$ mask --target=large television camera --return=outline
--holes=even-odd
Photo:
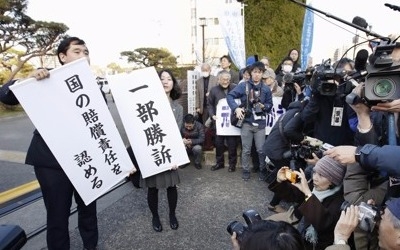
[[[338,86],[335,82],[341,83],[345,75],[342,71],[338,71],[333,68],[331,64],[331,59],[327,59],[320,64],[316,65],[314,69],[310,84],[312,88],[313,92],[317,92],[322,95],[329,96],[335,96],[338,91]]]
[[[350,104],[354,104],[362,102],[368,106],[372,106],[382,102],[389,102],[400,98],[400,62],[393,62],[392,53],[395,48],[400,48],[400,43],[388,41],[381,41],[375,49],[374,53],[369,56],[369,63],[366,67],[366,74],[364,82],[364,86],[359,96],[353,93],[346,96],[346,101]]]
[[[361,97],[365,99],[368,103],[389,102],[394,100],[400,98],[400,65],[398,62],[394,63],[391,54],[396,47],[400,49],[400,44],[392,43],[389,41],[382,41],[376,48],[375,52],[370,57],[370,64],[366,66],[368,74],[365,78],[365,83],[363,92]]]

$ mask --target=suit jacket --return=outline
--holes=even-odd
[[[204,79],[205,78],[201,77],[196,81],[196,98],[195,107],[200,109],[200,113],[203,114],[207,113],[207,110],[203,110],[204,104],[207,104],[207,100],[204,100]],[[209,77],[208,88],[208,93],[213,87],[218,85],[216,76],[210,75]]]
[[[239,72],[235,70],[231,69],[229,71],[231,75],[231,83],[238,84],[240,80]]]

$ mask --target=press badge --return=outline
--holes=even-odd
[[[342,124],[343,112],[343,108],[341,107],[333,107],[333,109],[331,121],[331,126],[336,126],[340,127]]]

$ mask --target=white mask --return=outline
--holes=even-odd
[[[208,77],[209,77],[210,73],[208,72],[201,72],[201,76],[205,78]]]
[[[283,65],[282,70],[283,72],[287,73],[291,72],[293,67],[290,65]]]

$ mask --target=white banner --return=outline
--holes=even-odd
[[[230,118],[231,110],[228,104],[227,103],[226,98],[224,98],[218,101],[216,112],[217,120],[215,121],[216,125],[216,133],[217,135],[226,136],[231,135],[236,136],[240,136],[241,132],[241,129],[231,125]],[[240,103],[240,100],[235,100],[239,103]]]
[[[236,136],[240,136],[240,128],[234,127],[236,126],[231,125],[230,120],[230,116],[231,110],[228,105],[225,97],[219,101],[217,107],[216,114],[217,118],[216,123],[216,131],[217,135],[221,135],[225,136],[230,135]],[[285,111],[281,105],[281,97],[273,97],[273,107],[270,113],[266,117],[266,135],[268,135],[278,119]],[[236,101],[240,103],[239,99]]]
[[[143,69],[136,70],[129,74],[112,75],[108,76],[108,81],[123,124],[143,177],[145,178],[170,169],[175,165],[179,166],[190,162],[186,152],[179,129],[169,102],[157,73],[153,67]]]
[[[271,111],[266,117],[266,135],[268,135],[272,129],[278,119],[285,111],[285,110],[281,105],[281,103],[282,97],[274,97],[274,96],[272,97],[273,101],[273,107]]]
[[[232,6],[224,5],[220,10],[220,24],[225,41],[231,58],[237,68],[241,69],[246,67],[245,48],[244,35],[243,18],[241,14],[241,8],[237,6]]]
[[[38,81],[33,78],[28,79],[10,87],[33,123],[38,130],[85,203],[89,204],[107,191],[116,184],[125,178],[134,167],[98,86],[86,59],[82,58],[51,71],[50,78]]]

